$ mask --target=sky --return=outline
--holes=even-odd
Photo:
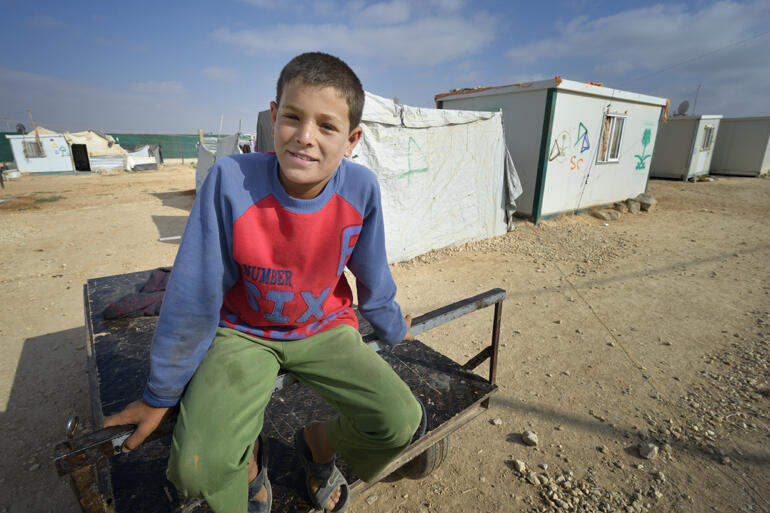
[[[71,0],[67,2],[41,0],[34,2],[5,2],[0,44],[0,131],[13,130],[20,121],[28,128],[34,123],[59,131],[98,129],[106,132],[173,133],[217,133],[254,132],[259,111],[267,109],[275,94],[275,83],[283,65],[302,51],[323,51],[340,57],[357,72],[366,90],[413,106],[434,107],[434,95],[457,88],[501,85],[560,77],[571,80],[600,82],[609,87],[670,99],[673,109],[688,99],[691,114],[720,114],[727,117],[770,115],[770,0],[687,1],[673,2],[582,0],[563,1],[403,0],[237,0],[166,2],[136,0],[124,3]]]

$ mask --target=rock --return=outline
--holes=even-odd
[[[646,459],[653,459],[657,457],[659,449],[657,445],[650,443],[640,444],[638,449],[640,456]]]
[[[371,505],[377,501],[378,497],[376,494],[371,494],[373,495],[369,495],[365,500],[365,502],[369,505]]]
[[[513,465],[515,470],[520,473],[524,473],[526,470],[526,463],[521,460],[516,459],[514,460],[513,461]]]
[[[34,463],[27,469],[30,471],[35,471],[39,469],[40,468],[40,464],[38,463]]]
[[[640,202],[640,207],[642,211],[652,211],[658,202],[654,197],[649,194],[645,193],[641,193],[634,198],[634,200]]]
[[[627,206],[630,213],[635,214],[639,213],[641,210],[641,205],[638,201],[631,199],[629,199],[625,202]]]
[[[527,475],[527,481],[531,484],[537,486],[539,486],[541,483],[538,477],[534,472],[530,471]]]
[[[628,211],[628,206],[623,202],[615,202],[613,206],[614,209],[617,210],[622,213],[627,213]]]
[[[527,430],[522,433],[521,438],[523,443],[529,446],[536,446],[538,443],[538,438],[536,433],[532,431]]]
[[[621,213],[617,210],[613,209],[598,209],[591,212],[593,216],[606,221],[619,219],[621,217]]]
[[[608,452],[608,448],[605,445],[601,445],[597,447],[597,450],[602,453],[605,454]]]
[[[496,426],[498,426],[502,425],[502,420],[499,418],[495,418],[491,420],[490,423]]]

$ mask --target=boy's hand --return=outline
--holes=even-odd
[[[407,330],[403,340],[406,341],[413,341],[414,337],[411,333],[412,316],[410,315],[405,315],[404,318],[406,324]]]
[[[154,407],[148,404],[142,399],[140,399],[129,404],[125,409],[118,413],[104,419],[104,427],[128,424],[132,424],[136,425],[136,429],[132,435],[124,441],[122,448],[122,452],[127,453],[133,450],[141,444],[164,420],[171,408],[172,407]]]

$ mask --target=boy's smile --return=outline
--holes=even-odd
[[[279,162],[279,178],[288,195],[302,199],[311,199],[318,196],[335,172],[342,158],[350,156],[362,133],[360,126],[350,130],[347,101],[334,87],[309,86],[299,81],[293,81],[285,85],[279,105],[274,102],[270,105],[276,154]]]

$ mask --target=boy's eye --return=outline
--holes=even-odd
[[[336,129],[337,128],[333,125],[326,123],[325,123],[321,125],[322,128],[326,130],[335,131]]]

